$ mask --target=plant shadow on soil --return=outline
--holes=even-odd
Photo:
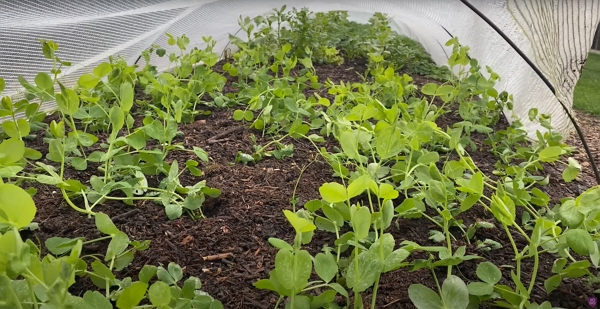
[[[184,274],[196,276],[202,280],[203,290],[223,302],[224,308],[273,308],[278,295],[254,288],[252,284],[262,278],[268,278],[268,272],[273,269],[276,250],[267,241],[270,236],[292,241],[295,233],[282,214],[284,209],[291,209],[290,201],[299,178],[296,194],[300,205],[310,200],[320,198],[318,189],[323,183],[335,181],[330,166],[323,160],[310,142],[302,140],[287,140],[294,145],[293,157],[280,160],[267,158],[253,165],[234,163],[238,151],[252,153],[252,133],[262,145],[270,140],[247,128],[249,124],[234,121],[230,109],[213,109],[211,115],[199,117],[194,123],[179,126],[184,135],[176,140],[188,148],[196,145],[207,151],[212,161],[201,166],[208,186],[222,190],[222,196],[217,199],[208,199],[203,207],[206,219],[195,221],[187,216],[168,221],[162,206],[149,202],[139,202],[133,207],[115,202],[98,206],[95,210],[108,214],[119,228],[134,240],[151,240],[149,250],[136,253],[133,263],[118,274],[121,278],[129,276],[136,278],[142,265],[165,265],[173,261],[184,267]],[[38,210],[36,218],[40,228],[28,237],[42,242],[51,237],[83,237],[90,239],[101,236],[94,225],[94,221],[75,212],[64,203],[62,197],[50,187],[36,184],[38,191],[34,197]],[[382,275],[377,298],[377,308],[414,308],[408,297],[407,288],[414,283],[420,283],[434,289],[436,283],[428,269],[411,272],[408,267]],[[546,253],[540,257],[539,285],[533,291],[532,301],[542,302],[547,299],[555,306],[566,308],[583,308],[587,306],[585,295],[591,295],[592,289],[581,280],[565,280],[561,286],[550,295],[545,295],[542,281],[552,275],[551,270],[555,257]],[[477,251],[475,244],[467,245],[462,235],[457,231],[454,246],[468,245],[466,254],[478,254],[484,259],[466,262],[453,269],[467,283],[476,280],[475,270],[478,263],[487,260],[497,265],[514,265],[514,255],[508,239],[498,224],[492,230],[478,229],[474,239],[491,239],[503,245],[501,249],[485,252]],[[430,230],[436,226],[423,218],[397,221],[388,231],[393,234],[397,244],[405,240],[414,241],[422,245],[440,245],[428,239]],[[551,203],[559,203],[560,198],[579,195],[588,185],[577,180],[569,184],[562,182],[559,169],[546,165],[546,172],[550,174],[550,183],[545,189],[552,199]],[[324,65],[316,68],[320,80],[362,82],[358,72],[364,72],[364,63],[349,62],[341,66]],[[491,174],[497,159],[483,143],[485,136],[475,133],[472,137],[479,149],[471,154],[476,164],[487,174]],[[335,235],[318,231],[307,248],[313,255],[335,240]],[[474,207],[460,217],[468,225],[478,220],[497,221],[480,207]],[[76,283],[72,288],[73,294],[77,295],[94,288],[90,280],[86,278]],[[84,254],[104,254],[108,242],[99,242],[85,247]],[[445,127],[462,120],[450,112],[439,119],[438,126]],[[68,173],[86,184],[93,171],[74,172]],[[185,153],[172,153],[169,159],[184,162],[194,154]],[[47,153],[47,147],[39,137],[31,147]],[[524,282],[528,282],[532,263],[523,263]],[[182,178],[183,185],[193,184],[200,179],[188,175]],[[504,276],[500,283],[510,285],[510,268],[504,268]],[[527,242],[514,233],[518,247],[523,248]],[[428,258],[424,252],[411,255],[408,259]],[[432,81],[414,76],[416,83],[421,85]],[[230,254],[224,259],[211,259],[211,255]],[[233,91],[231,77],[224,91]],[[364,303],[370,302],[369,290],[364,293]],[[438,278],[443,281],[445,268],[438,271]],[[507,126],[506,121],[501,121],[497,129]],[[327,97],[326,90],[321,90],[320,94]]]

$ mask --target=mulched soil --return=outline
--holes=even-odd
[[[193,123],[179,127],[185,136],[179,140],[187,147],[198,146],[209,152],[211,161],[200,166],[205,175],[200,178],[184,177],[182,184],[186,185],[205,179],[208,185],[222,190],[222,196],[215,200],[208,200],[204,208],[207,219],[195,221],[186,216],[172,221],[168,220],[161,205],[139,202],[135,208],[117,203],[107,203],[96,208],[115,219],[115,224],[134,240],[152,240],[149,250],[137,253],[134,262],[117,276],[121,278],[131,275],[135,280],[140,268],[146,264],[166,266],[169,262],[179,263],[184,269],[185,274],[199,277],[203,284],[203,290],[223,302],[225,308],[272,308],[278,297],[273,293],[256,289],[251,285],[261,278],[268,278],[268,272],[273,269],[276,250],[269,245],[267,238],[274,237],[292,241],[294,233],[281,211],[291,208],[290,200],[302,169],[306,168],[302,174],[296,194],[302,203],[319,197],[318,188],[322,183],[334,181],[331,168],[319,157],[312,144],[301,140],[288,140],[294,147],[293,157],[280,160],[268,158],[254,165],[245,165],[234,163],[237,151],[252,153],[252,134],[263,144],[270,140],[232,120],[232,111],[215,109],[210,116],[203,116]],[[92,221],[70,209],[51,186],[36,185],[39,192],[34,196],[39,211],[36,218],[40,228],[29,237],[39,238],[42,242],[51,237],[84,237],[91,239],[100,236]],[[377,300],[377,308],[413,308],[406,291],[411,283],[421,283],[432,288],[436,286],[429,270],[411,272],[406,268],[382,275]],[[547,299],[555,306],[566,308],[586,308],[585,295],[591,295],[593,290],[580,280],[567,280],[548,297],[543,290],[543,280],[551,276],[551,269],[555,256],[543,255],[540,262],[539,284],[534,290],[533,300],[541,303]],[[468,246],[458,232],[456,246],[467,245],[468,254],[476,254],[498,265],[512,265],[514,256],[506,235],[498,224],[495,229],[477,231],[475,238],[480,240],[491,239],[503,244],[503,248],[489,252],[476,251],[474,244]],[[398,244],[405,240],[415,241],[423,245],[438,245],[425,237],[434,226],[425,219],[401,220],[389,229]],[[550,184],[544,190],[551,195],[553,203],[558,203],[560,198],[576,195],[593,184],[587,176],[567,185],[561,181],[560,170],[549,166],[546,170],[551,176]],[[360,82],[360,77],[354,71],[364,72],[364,65],[360,63],[347,63],[342,66],[321,66],[316,69],[321,80]],[[480,148],[471,154],[483,171],[490,172],[497,160],[483,143],[484,137],[474,133],[473,138]],[[323,245],[333,243],[334,235],[317,231],[312,243],[306,248],[313,254],[321,250]],[[475,207],[461,217],[467,225],[478,220],[494,221],[492,215],[483,211],[481,207]],[[464,262],[454,272],[468,282],[476,280],[475,269],[478,261]],[[72,289],[73,294],[80,294],[93,287],[89,279],[82,279]],[[107,242],[101,242],[85,248],[85,254],[104,254]],[[447,114],[438,123],[444,126],[461,120],[452,114]],[[93,170],[83,173],[70,173],[85,183]],[[48,147],[38,138],[30,147],[44,151]],[[228,258],[209,261],[202,259],[217,254],[230,254]],[[533,263],[526,262],[523,267],[525,284]],[[190,158],[189,153],[171,155],[180,162]],[[502,283],[510,285],[510,269],[505,269]],[[515,235],[519,248],[525,247],[525,240]],[[437,273],[441,281],[444,277],[445,267]],[[364,293],[366,303],[370,302],[370,290]],[[413,254],[410,259],[427,257],[422,254]],[[427,83],[427,79],[417,78],[419,84]],[[218,142],[208,140],[219,135]],[[507,126],[503,121],[497,128]],[[229,84],[225,89],[234,90]]]
[[[600,169],[600,117],[583,112],[574,111],[574,115],[581,130],[584,136],[593,158]],[[573,132],[567,141],[568,144],[576,148],[577,152],[574,156],[582,166],[583,168],[580,178],[584,179],[586,183],[596,184],[597,182],[591,166],[590,160],[583,147],[583,145],[577,133]]]

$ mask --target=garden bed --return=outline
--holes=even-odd
[[[101,211],[111,217],[119,229],[125,232],[134,240],[151,240],[149,249],[138,253],[131,266],[119,273],[119,277],[135,277],[144,265],[166,265],[173,261],[184,267],[186,275],[199,277],[203,283],[203,290],[222,301],[225,308],[272,308],[278,299],[274,293],[257,290],[252,284],[268,275],[273,268],[276,251],[267,241],[272,237],[292,241],[295,233],[282,214],[283,209],[291,209],[290,200],[295,192],[300,204],[319,198],[319,188],[323,183],[335,181],[330,166],[321,158],[311,143],[305,140],[290,140],[294,147],[293,157],[280,160],[269,158],[252,165],[234,163],[238,151],[251,153],[254,143],[250,136],[258,136],[257,144],[269,143],[269,138],[260,138],[260,133],[232,119],[233,109],[213,109],[210,116],[200,116],[195,122],[179,127],[184,136],[177,140],[187,147],[196,146],[206,150],[212,160],[200,166],[208,186],[222,189],[222,195],[217,199],[208,200],[202,209],[207,218],[195,221],[186,216],[172,221],[164,215],[164,207],[147,201],[138,202],[135,207],[116,202],[102,205]],[[38,192],[34,198],[39,211],[35,221],[40,223],[39,228],[29,238],[39,238],[42,242],[52,237],[84,237],[91,240],[101,236],[92,219],[86,219],[66,205],[51,186],[36,185]],[[383,275],[378,293],[377,308],[414,308],[407,294],[408,287],[414,283],[421,283],[435,289],[435,282],[427,269],[411,272],[408,267]],[[565,308],[584,308],[587,303],[584,297],[593,291],[580,280],[569,280],[548,297],[540,286],[535,289],[532,299],[540,303],[548,299],[555,306]],[[508,238],[496,227],[492,229],[479,229],[474,238],[483,241],[490,239],[501,244],[502,248],[487,252],[478,250],[476,244],[469,245],[463,240],[455,243],[456,246],[467,245],[467,254],[479,255],[497,265],[512,265],[514,257]],[[428,239],[430,230],[437,227],[425,218],[402,220],[389,228],[397,242],[408,240],[424,245],[437,245],[434,241]],[[591,185],[578,181],[566,184],[560,180],[562,170],[546,165],[551,180],[546,189],[553,203],[560,203],[561,198],[582,194],[581,189]],[[365,69],[364,64],[353,62],[339,66],[325,65],[316,68],[320,81],[359,82],[358,74]],[[473,139],[480,149],[470,154],[478,167],[491,174],[498,159],[490,153],[490,147],[482,143],[486,135],[474,134]],[[468,225],[480,221],[495,222],[493,215],[479,207],[459,217]],[[313,255],[335,240],[335,235],[320,231],[308,248]],[[465,282],[477,280],[475,270],[477,262],[465,262],[459,266],[459,273]],[[539,279],[544,280],[552,276],[553,255],[544,255],[540,263]],[[77,295],[95,287],[87,277],[73,287],[73,294]],[[452,111],[437,122],[441,128],[463,120]],[[102,255],[106,250],[107,240],[85,248],[85,253]],[[72,175],[82,174],[73,178],[86,183],[90,174],[71,170]],[[46,154],[47,146],[38,138],[38,144],[30,146]],[[183,162],[194,155],[175,155],[170,158]],[[424,77],[414,76],[420,86],[433,81]],[[502,120],[495,129],[506,129],[507,123]],[[184,185],[189,185],[198,180],[183,178]],[[517,238],[518,245],[525,246],[527,242],[522,238]],[[417,254],[409,259],[426,258],[426,254]],[[231,78],[224,89],[233,89]],[[531,264],[525,264],[523,268],[529,271]],[[370,300],[366,292],[365,303]],[[507,285],[510,280],[503,279]]]
[[[7,291],[9,307],[48,305],[62,307],[110,309],[172,308],[201,309],[238,308],[490,308],[496,306],[521,309],[584,308],[593,297],[598,280],[591,271],[600,261],[598,241],[600,187],[593,187],[582,156],[551,128],[551,119],[533,108],[528,116],[549,131],[531,142],[518,122],[508,124],[502,112],[513,105],[511,95],[494,88],[499,78],[491,68],[482,68],[454,38],[447,43],[454,50],[447,64],[458,74],[436,66],[419,44],[392,32],[384,16],[376,13],[367,26],[350,23],[343,11],[312,15],[305,10],[284,14],[284,7],[268,17],[239,20],[249,42],[230,37],[240,50],[219,62],[210,37],[205,50],[188,50],[189,38],[169,36],[168,44],[180,50],[168,56],[175,70],[159,74],[151,64],[150,55],[166,56],[166,50],[154,46],[142,54],[146,64],[138,69],[116,57],[81,76],[76,87],[68,89],[47,73],[40,73],[32,83],[20,79],[28,99],[15,103],[3,97],[0,113],[13,118],[3,123],[0,135],[0,272],[0,289]],[[42,41],[44,55],[58,67],[69,65],[56,56],[58,46],[50,41]],[[46,117],[32,98],[58,102],[58,111]],[[292,30],[272,27],[288,21]],[[26,120],[13,117],[23,111]]]

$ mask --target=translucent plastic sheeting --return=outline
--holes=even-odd
[[[437,63],[444,65],[451,51],[444,43],[453,36],[458,37],[461,43],[471,47],[471,56],[492,67],[503,78],[497,87],[514,95],[514,114],[520,118],[531,134],[542,128],[528,121],[527,114],[530,108],[538,108],[539,112],[551,114],[555,128],[566,134],[572,127],[558,100],[562,100],[571,109],[573,89],[585,60],[600,18],[600,3],[596,0],[469,0],[472,4],[498,26],[541,70],[557,90],[556,97],[535,73],[498,33],[459,0],[324,0],[320,1],[274,0],[171,0],[98,1],[92,0],[0,0],[0,53],[0,76],[5,78],[7,85],[4,95],[18,94],[21,89],[16,77],[21,74],[30,81],[38,71],[50,71],[51,65],[42,55],[38,39],[48,39],[59,43],[59,57],[75,64],[61,75],[61,80],[68,85],[74,85],[81,74],[87,73],[110,56],[118,54],[131,63],[138,61],[141,52],[152,44],[158,44],[169,51],[164,32],[177,36],[185,34],[191,39],[190,47],[203,48],[202,36],[212,36],[218,43],[215,50],[220,52],[228,48],[228,35],[237,33],[240,28],[237,23],[240,15],[253,17],[267,13],[286,4],[289,9],[306,7],[315,12],[335,10],[349,11],[351,20],[365,22],[376,12],[382,12],[391,17],[393,29],[422,43]],[[169,68],[168,59],[155,57],[151,60],[161,71]],[[52,104],[46,104],[45,111],[53,108]]]

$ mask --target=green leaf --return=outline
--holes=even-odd
[[[418,163],[428,166],[429,165],[432,163],[437,163],[439,160],[439,154],[436,152],[429,152],[425,154],[418,158]]]
[[[24,157],[30,160],[38,160],[42,158],[42,153],[34,149],[30,148],[25,148]]]
[[[584,214],[581,213],[577,207],[575,201],[571,200],[567,200],[560,208],[558,214],[560,219],[564,225],[575,228],[581,224],[585,218]]]
[[[4,274],[0,274],[0,295],[2,295],[2,301],[0,301],[0,308],[5,309],[23,309],[22,304],[21,306],[21,301],[15,291],[11,283],[16,281],[12,280]],[[31,308],[29,305],[25,308]]]
[[[114,270],[116,271],[120,271],[124,269],[130,265],[134,259],[134,251],[128,251],[125,253],[120,255],[115,259],[114,264]]]
[[[563,171],[562,175],[563,179],[567,182],[570,182],[575,179],[578,175],[582,168],[581,166],[574,158],[570,157],[569,159],[568,157],[568,167]]]
[[[149,288],[148,293],[148,297],[152,305],[159,307],[163,306],[167,306],[170,302],[172,297],[170,286],[165,283],[161,281],[157,281]]]
[[[562,279],[560,275],[556,275],[549,278],[544,281],[544,286],[546,290],[546,293],[549,294],[561,285]]]
[[[366,190],[369,189],[369,186],[372,181],[371,176],[367,174],[365,174],[356,179],[350,183],[347,189],[347,195],[348,198],[352,198],[357,196],[361,194]]]
[[[81,75],[78,81],[78,84],[82,87],[86,89],[92,89],[100,82],[100,78],[93,74],[87,73],[89,74],[85,74]]]
[[[112,127],[112,133],[113,137],[116,137],[116,135],[123,127],[125,123],[125,116],[124,111],[115,105],[109,110],[109,114]]]
[[[47,73],[41,72],[36,75],[36,76],[34,80],[35,83],[38,88],[49,95],[53,95],[54,93],[54,83],[52,79]]]
[[[200,289],[202,286],[200,279],[192,276],[185,280],[183,287],[181,291],[181,296],[184,298],[189,299],[193,299],[195,295],[195,291],[196,289]]]
[[[469,182],[471,189],[472,187],[473,192],[477,194],[478,196],[482,196],[484,192],[484,185],[483,174],[480,172],[476,172],[472,177]]]
[[[80,105],[80,101],[79,97],[75,91],[71,89],[66,89],[64,95],[63,94],[65,101],[66,99],[66,110],[62,112],[68,115],[75,115],[79,109]],[[58,98],[59,94],[58,96],[57,94],[57,100]]]
[[[391,185],[387,183],[382,183],[379,188],[378,196],[383,199],[392,200],[398,198],[399,194],[399,192]]]
[[[555,260],[553,264],[553,266],[551,270],[554,273],[559,273],[563,270],[567,263],[568,262],[566,258],[560,258],[556,260]]]
[[[312,200],[304,204],[304,208],[312,212],[316,212],[318,210],[322,208],[323,204],[321,200]]]
[[[460,211],[463,212],[467,211],[475,205],[476,202],[480,200],[480,196],[471,194],[469,194],[461,203],[460,207]]]
[[[562,177],[565,182],[570,182],[576,179],[578,175],[580,170],[574,167],[570,166],[566,167],[568,168],[565,168],[562,174]]]
[[[128,82],[124,82],[120,87],[120,93],[121,97],[120,101],[121,105],[121,109],[126,113],[130,111],[133,106],[134,98],[134,93],[133,86]]]
[[[108,246],[105,261],[107,261],[111,260],[122,253],[123,253],[129,244],[129,238],[126,233],[121,232],[117,232],[113,237]]]
[[[1,97],[0,102],[0,109],[5,109],[7,113],[8,112],[5,116],[13,115],[12,114],[13,104],[11,98],[8,96],[4,96],[6,97]]]
[[[458,276],[452,275],[445,279],[442,285],[442,291],[441,296],[443,304],[446,308],[461,309],[466,309],[469,303],[469,292],[467,286]]]
[[[180,281],[183,277],[183,271],[181,267],[177,264],[173,262],[171,262],[168,264],[168,268],[167,268],[170,275],[175,281],[176,282]]]
[[[29,135],[31,130],[30,126],[27,120],[23,119],[17,119],[17,126],[20,132],[21,137],[25,137]]]
[[[501,198],[496,195],[493,195],[492,198],[491,208],[492,212],[496,218],[498,220],[504,224],[508,226],[512,225],[516,217],[516,211],[514,202],[507,196],[504,196]]]
[[[119,297],[116,304],[118,309],[132,309],[137,306],[144,297],[148,286],[145,282],[134,282],[131,286],[125,288]]]
[[[373,285],[377,277],[383,269],[383,263],[379,258],[377,254],[371,251],[363,251],[358,256],[358,273],[356,273],[354,265],[354,260],[348,268],[346,275],[346,281],[348,288],[352,288],[354,292],[359,293],[363,292]]]
[[[314,261],[314,265],[315,271],[320,278],[327,283],[331,281],[334,278],[338,271],[338,265],[333,255],[329,253],[320,253],[316,255]]]
[[[244,112],[244,120],[248,121],[248,122],[253,120],[254,119],[254,115],[252,111],[248,110]]]
[[[289,244],[283,240],[276,238],[269,238],[268,241],[270,244],[279,249],[293,251],[293,247]]]
[[[25,151],[25,145],[23,141],[15,138],[11,138],[3,141],[0,145],[0,165],[11,165],[16,162],[22,159],[24,155]]]
[[[404,143],[403,136],[401,130],[392,126],[389,126],[380,131],[377,135],[376,142],[376,151],[381,160],[390,158],[395,156],[402,150]]]
[[[359,241],[364,239],[368,236],[371,223],[371,217],[370,213],[369,208],[365,207],[360,207],[352,217],[352,223],[355,235],[356,240]]]
[[[297,120],[293,122],[289,129],[289,133],[292,138],[297,139],[302,137],[306,135],[310,131],[310,127],[302,122],[301,118],[298,118]]]
[[[431,289],[421,284],[411,284],[408,289],[409,298],[413,303],[417,309],[445,309],[441,299],[439,295]]]
[[[579,211],[584,214],[588,214],[593,211],[597,210],[598,205],[600,204],[600,186],[596,186],[587,190],[575,199],[576,205]]]
[[[300,217],[295,213],[292,212],[288,210],[284,210],[284,214],[290,223],[298,234],[303,233],[307,233],[312,231],[316,229],[316,227],[313,223],[306,219]]]
[[[165,269],[162,267],[158,267],[156,271],[157,278],[161,281],[166,283],[169,285],[174,285],[176,282],[166,269]]]
[[[494,285],[500,281],[502,274],[498,267],[493,264],[489,262],[483,262],[478,265],[476,272],[478,278],[483,281],[492,285]]]
[[[329,182],[331,183],[326,183],[322,185],[319,189],[320,194],[323,199],[327,202],[333,204],[347,201],[348,197],[347,196],[347,192],[346,188],[342,185],[338,183],[334,182]]]
[[[46,158],[52,161],[59,163],[64,159],[65,155],[65,147],[61,141],[61,140],[56,139],[52,139],[49,144],[49,152]]]
[[[357,160],[361,159],[358,151],[358,142],[354,134],[350,132],[343,132],[340,136],[339,140],[342,147],[343,151],[346,156],[351,159]]]
[[[558,159],[562,153],[562,148],[559,146],[550,146],[540,151],[539,156],[539,160],[542,162],[552,162],[558,160]]]
[[[83,297],[83,299],[85,303],[89,309],[113,309],[113,307],[109,300],[99,292],[97,291],[86,291],[86,292]]]
[[[114,224],[110,218],[106,214],[102,213],[97,213],[95,216],[95,223],[98,230],[107,235],[115,235],[119,233],[120,233],[120,231]]]
[[[143,131],[141,130],[137,130],[132,134],[127,136],[126,139],[127,143],[131,146],[137,150],[145,149],[146,145],[146,141],[147,143],[146,137]]]
[[[538,113],[538,109],[536,108],[531,108],[528,113],[528,116],[530,121],[534,121],[537,117]]]
[[[236,121],[241,121],[243,120],[245,116],[245,112],[244,111],[237,109],[239,110],[235,110],[233,114],[233,119]]]
[[[79,238],[72,239],[68,238],[56,237],[52,237],[47,239],[44,243],[46,247],[52,254],[57,255],[61,255],[71,250],[76,244]]]
[[[277,278],[284,288],[296,291],[305,287],[312,271],[312,260],[310,254],[304,250],[300,250],[294,254],[293,252],[285,250],[280,250],[277,254],[275,260],[275,266]]]
[[[201,160],[204,162],[208,162],[209,160],[208,154],[206,151],[199,147],[194,146],[193,149],[194,154]]]
[[[7,135],[11,138],[19,139],[20,137],[18,129],[16,124],[12,121],[6,121],[2,122],[2,128]]]
[[[86,159],[74,157],[76,158],[72,158],[70,163],[75,169],[79,171],[83,171],[87,169],[87,161],[85,160]]]
[[[568,229],[564,234],[566,238],[566,241],[569,247],[575,252],[580,255],[586,256],[594,252],[595,250],[593,238],[591,236],[587,231],[580,229]]]
[[[387,272],[396,270],[403,266],[402,265],[402,264],[406,258],[410,255],[410,252],[404,249],[397,249],[390,254],[385,258],[383,271],[381,271],[385,273]]]
[[[344,219],[341,213],[329,205],[325,204],[321,208],[326,217],[331,221],[338,227],[342,227],[344,224]]]
[[[437,84],[433,83],[429,83],[427,84],[426,84],[422,87],[421,92],[426,95],[433,96],[435,95],[437,90],[439,86]]]
[[[5,81],[4,79],[0,77],[0,93],[2,93],[4,91],[5,87],[6,83],[5,85]]]
[[[102,63],[100,63],[93,71],[94,75],[95,75],[100,78],[105,76],[111,73],[112,71],[112,67],[110,63],[104,62]]]
[[[180,206],[176,204],[169,204],[165,206],[165,212],[167,216],[170,220],[173,220],[181,217],[183,213],[183,208]]]
[[[157,271],[157,267],[152,265],[146,265],[142,267],[138,276],[139,280],[143,282],[147,283],[156,275]]]
[[[482,282],[472,282],[467,285],[468,290],[471,295],[481,296],[485,296],[490,295],[493,293],[494,289],[494,285],[488,283]]]
[[[308,136],[308,139],[316,143],[324,143],[325,141],[324,137],[321,136],[316,134],[312,134]]]
[[[37,210],[31,195],[21,188],[12,184],[0,184],[0,222],[18,228],[18,229],[27,227],[33,220]]]
[[[97,286],[101,288],[106,288],[106,283],[112,284],[112,281],[115,280],[115,276],[109,268],[103,264],[99,260],[95,260],[95,261],[91,263],[91,266],[95,275],[90,276],[93,283]]]

